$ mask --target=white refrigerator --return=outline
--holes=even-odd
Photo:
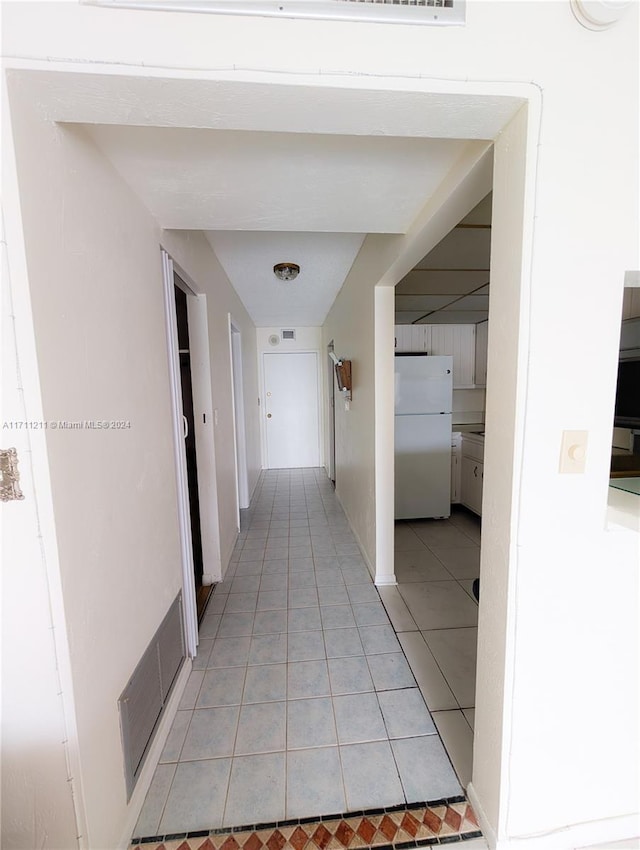
[[[395,519],[449,517],[451,508],[450,498],[451,480],[452,384],[453,357],[449,356],[438,356],[418,354],[395,355]]]

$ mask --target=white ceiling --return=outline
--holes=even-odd
[[[390,137],[111,125],[94,125],[84,128],[164,229],[202,230],[251,317],[257,326],[321,326],[368,233],[404,234],[470,142],[451,139],[400,138]],[[281,283],[272,273],[274,263],[292,260],[303,270],[295,282]]]
[[[32,70],[7,72],[18,76],[21,96],[38,105],[48,119],[87,132],[164,228],[204,230],[257,325],[321,324],[366,234],[381,233],[396,234],[395,255],[385,255],[381,281],[407,272],[422,238],[429,242],[440,226],[434,211],[448,219],[451,210],[464,207],[467,189],[460,193],[461,182],[486,153],[488,140],[494,139],[522,106],[523,98],[455,91],[446,83],[434,89],[434,82],[347,75],[298,77],[259,72],[181,70],[176,76],[96,72],[88,68],[81,71]],[[276,247],[288,250],[277,258],[300,263],[299,298],[292,287],[276,289],[266,304],[264,276],[272,266]],[[468,194],[477,199],[477,184],[471,181]],[[411,293],[411,273],[403,282]],[[444,283],[434,294],[450,292]],[[288,233],[288,242],[276,241]]]
[[[218,231],[205,234],[215,253],[241,299],[259,326],[318,326],[322,324],[351,267],[364,239],[364,234],[277,232],[260,232]],[[301,272],[295,281],[283,282],[274,277],[273,268],[276,262],[294,261],[301,266]]]
[[[465,141],[378,137],[104,125],[89,128],[90,135],[164,228],[199,230],[288,231],[362,233],[404,233],[462,151]]]

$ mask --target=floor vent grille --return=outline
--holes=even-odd
[[[173,684],[185,657],[183,630],[182,596],[180,592],[173,603],[137,666],[118,701],[125,766],[127,793],[128,800],[133,791],[158,722],[168,699]]]

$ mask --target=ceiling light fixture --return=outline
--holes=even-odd
[[[281,262],[274,265],[273,270],[275,275],[279,280],[288,281],[294,280],[298,275],[300,271],[300,266],[291,262]]]

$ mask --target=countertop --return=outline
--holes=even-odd
[[[484,423],[469,423],[455,424],[455,422],[452,426],[452,433],[459,433],[464,434],[473,433],[484,432],[485,428]]]

